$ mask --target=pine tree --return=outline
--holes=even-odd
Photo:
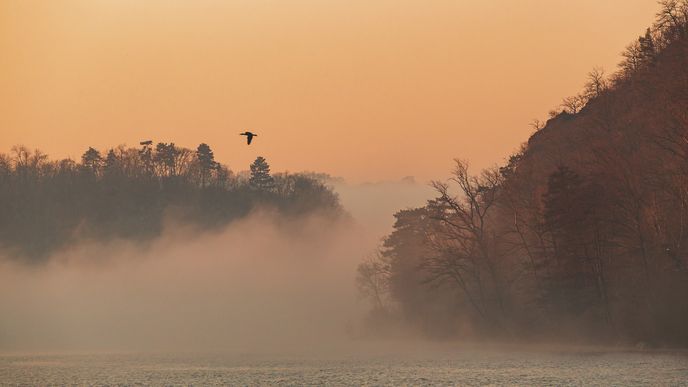
[[[545,227],[550,236],[556,265],[549,268],[550,278],[547,297],[553,307],[561,308],[568,313],[577,314],[586,309],[597,306],[608,322],[609,314],[607,309],[607,292],[604,276],[603,252],[605,251],[606,239],[599,217],[599,207],[603,198],[603,193],[598,186],[590,184],[572,170],[561,165],[548,179],[547,191],[543,199],[545,207]]]
[[[547,191],[543,198],[545,209],[544,218],[545,216],[546,227],[550,230],[563,230],[575,223],[580,214],[578,210],[575,206],[582,182],[579,176],[572,170],[565,166],[559,166],[557,170],[548,177]]]
[[[270,167],[265,158],[258,156],[255,161],[251,164],[250,169],[250,174],[249,183],[252,188],[259,191],[269,191],[273,190],[275,185],[273,177],[270,174]]]
[[[102,165],[103,160],[101,156],[99,151],[91,147],[89,147],[87,151],[82,155],[82,166],[94,174],[97,174],[101,165]]]
[[[180,150],[176,148],[174,143],[158,143],[156,146],[156,152],[153,159],[160,167],[162,169],[166,171],[167,176],[177,176],[176,160]]]
[[[203,143],[197,147],[196,156],[199,163],[201,180],[201,186],[205,187],[208,180],[212,171],[218,168],[218,163],[214,159],[214,155],[210,147],[207,144]]]
[[[638,41],[640,50],[640,58],[643,64],[650,65],[654,62],[656,54],[656,50],[655,46],[654,39],[649,28],[646,31],[645,35],[640,37]]]
[[[113,149],[110,149],[107,154],[105,159],[103,168],[105,174],[111,175],[117,172],[119,165],[119,160]]]
[[[106,156],[105,163],[105,168],[109,169],[115,167],[117,163],[117,157],[113,149],[110,149],[107,154]]]
[[[151,141],[146,141],[141,143],[142,148],[139,152],[139,157],[141,162],[143,166],[143,170],[148,177],[154,175],[154,168]]]

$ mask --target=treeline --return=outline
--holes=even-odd
[[[0,248],[5,255],[36,261],[46,259],[51,253],[79,239],[106,240],[116,238],[145,241],[158,236],[162,231],[165,220],[169,218],[204,228],[220,227],[247,214],[257,206],[271,207],[290,217],[315,212],[338,216],[342,211],[336,194],[318,176],[307,174],[272,174],[268,162],[260,156],[250,166],[250,174],[238,175],[216,161],[212,149],[206,144],[201,144],[194,150],[179,147],[172,143],[158,143],[155,147],[151,141],[144,141],[139,149],[120,146],[103,153],[93,148],[86,149],[79,163],[70,159],[51,161],[44,153],[21,146],[14,147],[10,154],[0,154]]]
[[[534,124],[538,131],[504,166],[473,174],[464,161],[457,160],[450,180],[433,184],[438,196],[424,207],[397,212],[394,230],[386,239],[378,252],[358,267],[358,288],[374,302],[369,326],[379,328],[401,320],[430,336],[457,336],[468,335],[571,340],[662,346],[688,346],[688,1],[663,0],[656,24],[627,49],[618,72],[608,79],[595,70],[576,102],[566,99],[561,110],[554,111],[546,125]]]

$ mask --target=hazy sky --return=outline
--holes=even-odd
[[[421,180],[446,176],[454,156],[469,159],[478,167],[500,162],[530,135],[529,120],[543,117],[561,98],[579,91],[589,70],[596,65],[612,71],[624,47],[651,23],[657,8],[655,0],[579,0],[331,1],[239,0],[232,1],[120,0],[47,1],[0,0],[0,151],[7,152],[15,143],[37,147],[53,156],[78,158],[89,145],[100,148],[150,139],[192,147],[203,141],[212,145],[219,160],[237,170],[245,169],[256,155],[264,155],[276,170],[318,170],[355,181],[393,179],[412,174]],[[248,128],[260,134],[250,148],[238,133]]]

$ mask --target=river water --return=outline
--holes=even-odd
[[[441,351],[412,351],[368,353],[364,355],[349,354],[300,356],[240,354],[188,354],[182,355],[160,354],[76,354],[0,355],[0,382],[4,385],[202,385],[333,385],[338,386],[357,385],[615,385],[688,386],[688,355],[678,352],[554,350],[545,351],[509,350],[476,350],[446,349]]]

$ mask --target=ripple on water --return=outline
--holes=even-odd
[[[481,385],[688,385],[688,357],[683,354],[604,352],[539,353],[535,352],[494,352],[456,351],[430,355],[386,355],[332,358],[279,357],[237,356],[109,355],[64,355],[0,356],[0,382],[6,385],[135,385],[225,385],[229,384],[298,385]]]

